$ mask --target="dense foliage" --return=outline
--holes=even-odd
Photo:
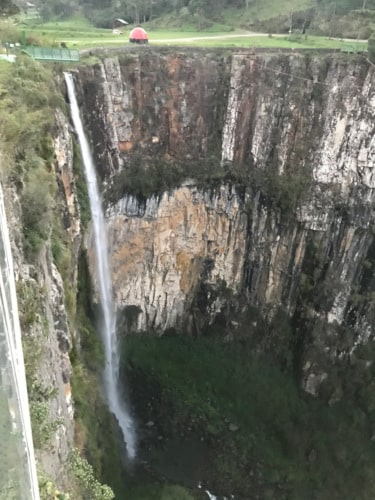
[[[0,107],[0,137],[2,154],[7,157],[7,163],[10,167],[8,171],[1,172],[19,188],[21,199],[25,250],[30,254],[36,253],[40,246],[49,237],[52,227],[52,223],[55,192],[57,188],[53,165],[54,154],[50,132],[53,120],[55,107],[64,105],[62,99],[55,89],[51,71],[43,67],[28,57],[19,57],[16,64],[6,66],[1,76],[0,85],[0,92],[2,97]]]
[[[303,394],[296,385],[291,374],[269,358],[256,355],[248,341],[229,343],[219,339],[168,335],[161,338],[136,336],[127,338],[124,352],[128,364],[127,375],[134,385],[138,380],[139,384],[134,390],[134,399],[141,406],[144,397],[144,419],[150,419],[158,426],[157,435],[161,434],[168,441],[182,435],[188,440],[209,443],[208,458],[200,472],[216,491],[246,499],[256,492],[260,498],[297,499],[341,499],[345,498],[372,499],[375,493],[372,468],[375,457],[375,446],[371,439],[371,418],[368,407],[361,406],[352,394],[341,401],[329,405]],[[163,447],[157,440],[152,447]]]
[[[375,37],[373,37],[369,39],[368,44],[368,48],[369,56],[372,61],[375,61]]]
[[[34,446],[38,452],[47,450],[58,429],[64,424],[61,417],[56,418],[51,410],[56,394],[54,383],[46,385],[41,376],[41,372],[45,357],[51,355],[47,349],[47,339],[51,332],[49,319],[46,313],[46,287],[35,282],[40,262],[40,251],[45,248],[48,255],[50,250],[64,283],[65,306],[70,319],[82,336],[82,346],[91,335],[87,356],[96,369],[102,358],[99,341],[95,342],[95,332],[85,316],[85,307],[80,289],[77,316],[75,312],[75,293],[71,277],[72,254],[61,208],[58,181],[55,169],[55,154],[52,138],[56,109],[65,110],[65,102],[57,87],[52,66],[44,66],[25,55],[20,54],[14,64],[2,63],[0,75],[0,152],[1,166],[0,179],[3,186],[11,188],[14,196],[14,217],[19,216],[22,233],[16,243],[24,248],[25,262],[33,265],[33,276],[28,280],[18,280],[17,293],[20,323],[23,335],[23,345]],[[113,497],[111,489],[94,479],[92,467],[76,454],[70,473],[78,479],[68,486],[73,491],[71,498],[109,499]],[[106,407],[98,392],[97,377],[92,385],[97,389],[89,403],[86,392],[83,399],[87,402],[87,408],[96,410],[94,421],[99,427],[99,419],[109,418]],[[83,404],[79,397],[92,379],[87,376],[81,364],[76,359],[73,385],[78,380],[82,384],[76,396],[76,418],[80,418]],[[41,499],[53,499],[54,484],[39,471]],[[86,193],[82,185],[82,179],[78,179],[78,194],[84,222],[87,221]],[[8,427],[12,424],[0,410],[0,426]],[[79,155],[75,151],[75,171],[78,171]],[[8,442],[3,443],[4,453],[8,454]],[[4,485],[10,484],[11,477],[5,476]],[[82,279],[82,284],[90,291],[89,283]],[[81,443],[83,428],[77,420],[77,427],[81,432]],[[111,419],[108,420],[106,437],[107,441]],[[85,490],[88,496],[80,496],[80,489]],[[67,495],[61,493],[58,498],[67,499]],[[90,457],[96,465],[93,453]],[[99,466],[94,471],[100,474]],[[10,438],[10,445],[15,445]],[[0,393],[0,408],[2,403]]]
[[[0,15],[3,16],[7,16],[15,14],[19,12],[19,8],[10,0],[1,0],[0,7]]]
[[[113,19],[119,17],[124,18],[131,23],[138,23],[148,21],[163,15],[172,14],[188,19],[190,17],[199,20],[208,19],[221,22],[223,9],[251,9],[256,12],[257,8],[262,8],[262,0],[67,0],[40,0],[40,8],[41,14],[44,19],[69,17],[80,10],[97,25],[103,27],[111,27]],[[355,9],[368,9],[375,8],[375,0],[311,0],[311,6],[318,11],[326,10],[328,12],[345,12]],[[297,11],[306,9],[306,2],[296,0],[292,6],[293,10]],[[285,9],[284,16],[290,16],[290,7]]]

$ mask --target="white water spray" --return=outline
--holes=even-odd
[[[105,221],[98,189],[95,168],[90,149],[84,130],[75,93],[74,81],[72,75],[68,73],[64,73],[71,109],[71,115],[78,138],[81,150],[86,180],[88,188],[94,233],[95,246],[97,263],[98,282],[103,315],[102,335],[104,344],[106,363],[104,373],[104,379],[106,394],[110,411],[115,415],[122,430],[129,458],[134,458],[136,453],[134,424],[121,397],[119,382],[119,357],[116,332],[116,318],[112,296],[112,287],[108,261],[108,248]]]
[[[210,490],[205,489],[204,491],[209,499],[210,500],[219,500],[219,497],[216,496],[209,491]],[[198,488],[201,489],[203,487],[201,482],[198,483]],[[234,500],[234,495],[232,495],[231,494],[230,499]],[[230,500],[225,497],[221,497],[222,499],[223,500]]]

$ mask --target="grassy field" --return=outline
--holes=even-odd
[[[367,49],[367,43],[348,42],[316,36],[312,36],[305,39],[300,39],[290,40],[286,35],[277,35],[272,37],[264,36],[253,36],[245,37],[241,36],[228,38],[209,38],[194,40],[188,42],[183,39],[170,42],[167,40],[158,40],[154,43],[162,44],[189,45],[211,47],[242,47],[246,48],[250,47],[259,48],[275,48],[296,49],[300,48],[323,49],[340,49],[350,51],[361,51]]]
[[[239,32],[229,36],[224,33],[208,33],[182,32],[153,31],[149,33],[149,45],[170,45],[206,47],[255,47],[288,48],[292,49],[303,48],[321,49],[326,48],[336,49],[363,50],[367,48],[367,43],[348,42],[316,36],[292,40],[283,35],[270,37],[255,35],[246,37],[244,32]],[[117,36],[103,30],[93,32],[45,30],[41,31],[37,30],[29,31],[42,39],[44,45],[59,45],[63,43],[70,49],[80,49],[96,47],[117,47],[129,44],[127,33]]]
[[[287,48],[292,49],[303,48],[320,49],[327,48],[336,49],[361,50],[365,49],[367,44],[354,41],[348,42],[316,36],[302,37],[297,36],[292,39],[285,35],[275,35],[271,37],[242,30],[222,31],[214,31],[210,30],[197,32],[190,27],[191,31],[186,31],[187,25],[183,28],[170,30],[166,29],[148,28],[150,45],[170,45],[208,47],[254,47]],[[111,30],[94,28],[86,18],[76,17],[62,21],[51,21],[42,23],[34,19],[20,19],[16,28],[19,32],[25,31],[28,44],[41,44],[45,46],[59,46],[63,43],[70,49],[80,49],[100,47],[117,47],[127,45],[130,31],[132,27],[128,27],[121,35],[114,35]]]

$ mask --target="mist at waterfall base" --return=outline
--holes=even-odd
[[[104,385],[109,408],[116,418],[123,434],[129,459],[134,459],[136,454],[136,445],[135,426],[124,401],[119,384],[119,352],[116,331],[116,317],[112,295],[112,286],[109,267],[106,228],[102,205],[97,184],[96,171],[88,141],[85,134],[76,97],[73,76],[69,73],[64,73],[70,105],[71,115],[80,146],[90,202],[95,244],[97,277],[103,317],[101,332],[104,345],[105,356]]]

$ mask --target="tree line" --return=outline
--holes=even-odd
[[[125,19],[130,23],[142,23],[166,14],[176,14],[182,17],[192,16],[199,18],[220,21],[221,12],[227,8],[248,9],[262,3],[262,0],[34,0],[35,5],[39,8],[40,15],[45,20],[56,18],[66,18],[80,11],[98,27],[110,27],[114,18],[120,17]],[[351,10],[360,9],[370,9],[375,8],[375,0],[315,0],[315,6],[317,10],[341,13]],[[0,0],[0,13],[11,14],[17,9],[14,4],[21,6],[27,0]],[[305,9],[305,4],[301,3],[301,10]],[[286,8],[285,14],[289,13]]]
[[[68,17],[79,9],[90,19],[96,24],[106,28],[113,18],[119,17],[124,18],[131,23],[138,23],[145,22],[165,14],[173,13],[185,15],[197,15],[211,19],[219,16],[221,11],[229,6],[239,8],[246,8],[252,0],[44,0],[40,2],[40,14],[45,19],[56,17]]]

